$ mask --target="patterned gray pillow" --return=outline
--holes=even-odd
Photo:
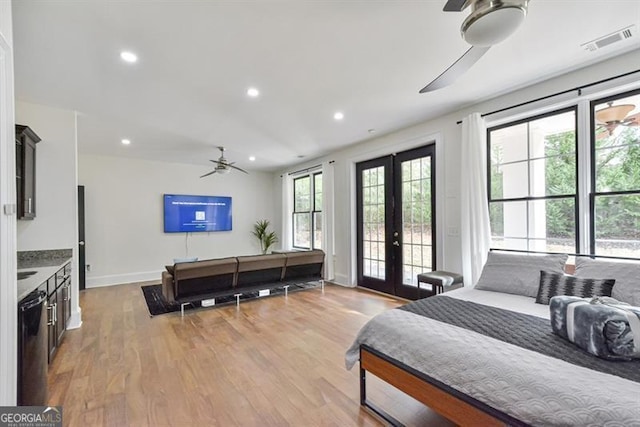
[[[544,255],[489,252],[487,261],[475,289],[486,290],[533,297],[537,297],[541,270],[558,273],[563,273],[565,264],[568,256],[564,254]]]
[[[544,271],[540,271],[540,283],[536,300],[536,303],[541,304],[549,305],[549,301],[552,297],[561,295],[588,298],[599,296],[605,296],[610,297],[615,283],[615,279],[598,279],[580,278],[560,273],[555,273]]]
[[[634,306],[640,306],[640,262],[632,262],[612,261],[596,260],[586,257],[576,257],[576,263],[575,276],[580,277],[603,278],[613,278],[616,282],[612,292],[612,297],[620,301],[625,302]]]

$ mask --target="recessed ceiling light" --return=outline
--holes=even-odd
[[[334,119],[337,120],[342,120],[344,118],[344,114],[341,112],[338,112],[334,113]]]
[[[138,58],[136,54],[132,52],[128,51],[122,51],[120,55],[121,59],[129,63],[133,63],[137,62]]]
[[[249,160],[253,162],[254,161],[256,160],[255,156],[251,156],[250,155]]]
[[[372,128],[373,129],[368,129],[368,133],[372,134],[376,132],[376,130]]]
[[[251,87],[247,89],[247,95],[254,98],[259,96],[260,93],[258,89],[254,87]]]
[[[128,145],[132,142],[128,139],[122,139],[121,142],[124,145]]]

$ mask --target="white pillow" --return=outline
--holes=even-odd
[[[576,257],[575,277],[585,277],[597,279],[609,278],[615,280],[611,296],[617,300],[625,302],[634,306],[640,306],[640,262],[633,262],[596,260],[586,257]]]
[[[540,280],[540,271],[559,273],[564,273],[564,266],[568,257],[566,254],[543,255],[535,254],[521,254],[489,252],[487,261],[475,289],[485,290],[533,297],[537,296]]]

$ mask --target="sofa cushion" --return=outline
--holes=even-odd
[[[184,279],[201,278],[226,274],[235,273],[237,269],[237,261],[235,257],[228,257],[230,258],[213,259],[194,262],[183,263],[179,263],[174,266],[174,274],[175,280],[179,281]]]
[[[245,256],[241,256],[237,257],[238,263],[238,272],[253,271],[274,268],[280,268],[284,267],[286,259],[285,254],[265,254],[267,255]]]
[[[310,251],[296,252],[286,253],[287,261],[285,269],[285,273],[283,279],[286,282],[291,282],[292,280],[307,279],[318,279],[322,278],[322,272],[325,254],[322,250],[314,250]]]
[[[187,257],[183,258],[174,258],[173,260],[174,264],[190,262],[194,262],[198,261],[198,257]]]
[[[286,253],[286,266],[293,266],[307,264],[316,264],[324,262],[325,253],[321,250],[317,250],[294,252],[290,252]]]
[[[238,257],[238,272],[236,286],[241,287],[250,286],[262,283],[274,283],[279,282],[282,278],[283,270],[285,265],[286,257],[282,254],[267,254],[269,255],[247,256]]]

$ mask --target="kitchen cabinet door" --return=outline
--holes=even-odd
[[[18,219],[33,219],[36,215],[36,145],[41,139],[28,126],[16,125],[16,167],[17,207]]]

